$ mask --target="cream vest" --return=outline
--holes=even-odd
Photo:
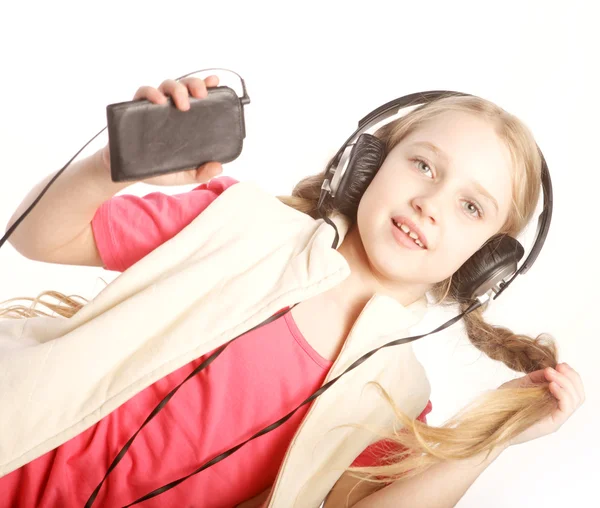
[[[19,320],[0,320],[0,476],[7,474],[78,435],[155,381],[255,326],[282,309],[330,289],[349,276],[349,267],[342,255],[331,247],[334,236],[333,227],[287,206],[252,183],[242,182],[230,187],[181,232],[125,271],[71,319],[42,317]],[[313,403],[291,442],[275,482],[268,507],[318,507],[342,473],[365,447],[379,438],[372,432],[343,425],[363,423],[374,430],[392,428],[393,412],[370,381],[380,382],[407,415],[416,418],[427,404],[431,389],[424,370],[409,344],[383,349],[341,379]],[[363,354],[387,342],[407,335],[407,329],[421,319],[427,306],[424,299],[405,308],[389,296],[374,294],[356,321],[325,382],[337,376]],[[348,228],[347,219],[340,215],[333,217],[343,240]]]

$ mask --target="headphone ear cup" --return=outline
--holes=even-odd
[[[336,209],[353,220],[356,220],[358,206],[363,194],[381,166],[385,157],[385,145],[379,138],[369,134],[361,134],[357,140],[352,150],[346,170],[341,179],[333,199],[333,204]]]
[[[451,284],[451,292],[456,295],[460,302],[468,302],[484,294],[501,281],[513,275],[517,270],[517,266],[524,253],[524,247],[514,238],[507,235],[495,235],[466,261],[453,276]]]

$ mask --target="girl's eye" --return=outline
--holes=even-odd
[[[431,173],[431,177],[433,177],[433,173],[430,167],[427,163],[427,162],[422,159],[416,158],[414,161],[419,169],[419,171],[425,174],[428,172]],[[423,170],[422,168],[427,168]]]
[[[479,218],[483,217],[483,211],[481,207],[476,203],[472,201],[465,201],[466,206],[465,209],[468,215]]]

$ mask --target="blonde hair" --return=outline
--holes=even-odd
[[[392,479],[409,478],[442,461],[466,459],[505,443],[552,412],[557,403],[546,385],[529,388],[495,390],[485,393],[440,427],[431,426],[410,418],[399,409],[385,392],[381,394],[392,406],[402,427],[400,431],[380,435],[400,445],[402,451],[390,453],[378,467],[347,469],[365,480],[384,483]],[[377,130],[374,135],[384,141],[386,154],[405,137],[425,122],[449,111],[467,112],[485,118],[495,126],[497,134],[509,148],[514,168],[512,207],[508,218],[500,232],[516,237],[532,217],[540,194],[541,157],[531,132],[520,120],[491,102],[478,97],[448,95],[416,109]],[[502,362],[515,371],[528,373],[557,364],[557,348],[551,337],[544,335],[533,338],[512,332],[505,328],[488,324],[484,319],[481,308],[465,316],[466,332],[472,344],[490,358]],[[85,304],[58,292],[48,291],[31,300],[32,306],[15,305],[0,310],[0,317],[21,318],[58,315],[69,319]],[[318,174],[306,177],[296,185],[290,196],[277,196],[283,203],[315,218],[320,216],[316,208],[325,174],[325,170]],[[437,303],[465,307],[452,291],[451,277],[434,285],[431,293]],[[34,308],[39,304],[46,306],[53,315]],[[334,211],[332,204],[325,202],[325,210],[328,215]],[[59,304],[42,301],[45,296],[59,300]]]

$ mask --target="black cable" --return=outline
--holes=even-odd
[[[324,188],[321,192],[317,205],[317,209],[322,219],[328,224],[332,226],[335,232],[334,240],[332,244],[332,248],[336,250],[338,249],[339,233],[337,227],[334,222],[330,219],[324,211],[322,207],[325,200],[328,195],[328,193]]]
[[[31,211],[47,191],[52,184],[64,171],[75,158],[100,134],[107,128],[105,127],[92,138],[69,160],[65,166],[58,171],[33,202],[6,232],[4,236],[0,240],[0,249],[12,233]]]
[[[85,505],[85,508],[90,508],[95,500],[104,482],[110,473],[120,461],[128,450],[139,433],[159,411],[163,408],[179,389],[182,385],[212,363],[225,349],[229,345],[243,335],[280,317],[291,310],[295,305],[290,308],[280,311],[263,322],[231,340],[226,343],[216,350],[187,376],[184,380],[166,395],[150,414],[139,428],[127,442],[113,460],[103,478],[92,493]]]
[[[288,421],[295,412],[303,406],[314,400],[328,389],[344,375],[357,367],[378,351],[385,348],[410,342],[438,332],[450,326],[469,313],[481,306],[483,302],[476,300],[464,311],[434,330],[426,334],[394,340],[367,353],[357,360],[338,376],[328,382],[316,391],[297,407],[279,420],[261,430],[250,438],[215,457],[190,474],[163,486],[129,504],[125,508],[156,496],[176,486],[192,476],[217,463],[229,456],[249,442],[273,430]],[[116,466],[126,453],[141,430],[172,398],[182,385],[212,363],[225,349],[229,344],[243,335],[280,317],[295,306],[280,312],[228,342],[216,350],[163,399],[154,409],[140,427],[123,447],[112,462],[103,478],[91,495],[84,508],[91,507],[108,475]],[[65,166],[58,171],[34,201],[6,232],[0,240],[0,249],[8,238],[40,200],[52,184],[70,164],[106,127],[104,127],[77,152]],[[328,193],[324,188],[317,205],[324,221],[333,227],[335,231],[335,237],[331,248],[337,249],[339,238],[339,234],[336,226],[331,219],[322,213],[321,206]],[[240,75],[228,69],[214,68],[200,70],[181,76],[178,80],[196,73],[211,70],[224,70],[236,74],[242,82],[243,95],[240,99],[243,105],[249,102],[244,81]],[[542,217],[548,224],[544,229],[544,234],[539,245],[539,233],[534,246],[535,254],[532,259],[532,264],[543,243],[549,225],[549,216],[545,217],[540,216],[540,221]],[[544,178],[544,195],[546,199],[546,185],[551,190],[547,169],[543,160]],[[388,103],[377,110],[361,121],[359,128],[370,116],[383,108],[387,108],[392,103]],[[336,156],[337,160],[346,146],[345,143]],[[511,280],[503,285],[502,291],[510,284]],[[550,213],[551,211],[551,194],[550,196]],[[520,269],[525,268],[525,263]]]
[[[326,383],[306,399],[293,410],[280,419],[264,428],[248,439],[213,458],[208,461],[191,473],[152,491],[129,504],[126,505],[122,508],[127,508],[134,505],[157,496],[173,488],[189,478],[195,475],[217,463],[234,453],[247,443],[273,430],[286,422],[297,411],[303,406],[314,400],[327,390],[343,376],[360,365],[377,352],[382,349],[411,342],[429,335],[442,331],[455,323],[467,314],[473,311],[482,305],[481,301],[476,301],[464,311],[429,333],[395,340],[385,344],[365,354],[355,361],[343,372],[335,378]]]
[[[186,379],[169,392],[154,409],[139,428],[127,442],[113,460],[103,478],[92,493],[85,505],[85,508],[89,508],[93,504],[104,482],[110,473],[120,461],[128,450],[139,433],[148,423],[168,402],[179,389],[182,385],[197,373],[202,370],[218,357],[229,344],[227,343],[218,349],[192,372]]]
[[[0,240],[0,248],[3,246],[13,232],[31,211],[40,200],[54,182],[80,153],[99,135],[108,127],[105,126],[82,147],[54,176],[44,188],[33,202],[6,232]],[[223,70],[231,72],[241,79],[243,96],[239,100],[244,104],[249,103],[249,99],[243,78],[237,72],[224,68],[209,68],[207,69],[203,69],[186,74],[175,79],[178,81],[184,78],[197,73],[215,70]]]
[[[379,347],[367,353],[355,361],[342,373],[322,386],[290,412],[280,419],[264,428],[243,442],[211,459],[191,473],[156,489],[123,507],[127,508],[157,496],[175,487],[186,480],[226,458],[234,453],[249,442],[273,430],[287,422],[300,408],[314,400],[336,383],[341,377],[357,367],[381,349],[411,342],[418,339],[438,332],[450,326],[466,315],[482,305],[481,301],[476,301],[464,311],[432,331],[426,334],[394,340]],[[337,249],[339,237],[336,225],[323,213],[322,205],[328,193],[322,191],[317,207],[323,220],[335,229],[335,238],[331,248]],[[277,315],[253,328],[257,328],[278,317]],[[126,450],[122,450],[117,457],[120,461]],[[184,382],[202,369],[197,368]],[[87,501],[86,508],[91,507],[91,502]],[[96,495],[102,483],[95,490]],[[289,312],[295,305],[283,313]],[[217,351],[215,358],[222,351]],[[130,441],[135,438],[136,433]]]

